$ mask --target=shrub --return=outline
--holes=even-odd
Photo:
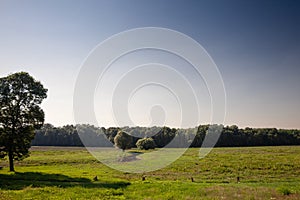
[[[287,188],[280,188],[277,190],[280,190],[278,191],[284,195],[289,195],[293,193]]]
[[[139,139],[136,144],[137,148],[141,149],[142,150],[146,150],[153,149],[157,146],[156,145],[153,139],[151,138],[142,138],[144,139]]]

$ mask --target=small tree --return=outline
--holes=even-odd
[[[115,146],[123,150],[124,152],[126,149],[130,149],[132,146],[133,139],[132,136],[123,131],[119,130],[117,134],[114,139]]]
[[[151,138],[142,138],[144,139],[139,139],[136,144],[136,145],[139,149],[144,150],[154,149],[156,146],[155,141]]]
[[[0,78],[0,158],[7,155],[9,159],[9,163],[10,171],[14,171],[14,160],[20,160],[28,156],[30,146],[35,134],[34,130],[39,128],[43,125],[44,119],[44,113],[40,106],[42,100],[46,98],[47,89],[45,89],[41,83],[37,81],[27,73],[23,72],[12,74],[6,77]]]

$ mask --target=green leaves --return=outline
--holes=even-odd
[[[15,160],[21,159],[28,156],[28,150],[30,147],[31,141],[34,137],[34,129],[40,128],[44,122],[44,113],[40,106],[42,102],[47,96],[47,91],[40,82],[36,80],[26,72],[19,72],[0,78],[0,147],[1,155],[8,154]]]
[[[123,131],[120,130],[117,134],[114,139],[115,146],[123,150],[124,152],[124,150],[132,148],[132,143],[133,139],[132,136]]]
[[[136,144],[136,145],[139,149],[144,150],[154,149],[156,146],[156,145],[153,139],[151,138],[142,138],[144,139],[139,139]]]

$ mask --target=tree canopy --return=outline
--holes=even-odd
[[[136,144],[137,148],[142,149],[140,150],[144,150],[155,149],[156,145],[153,139],[151,138],[142,138],[144,139],[139,139]]]
[[[114,138],[114,140],[115,146],[123,150],[124,152],[124,150],[132,148],[132,136],[123,131],[120,130]]]
[[[26,72],[19,72],[0,78],[0,155],[3,157],[7,155],[9,159],[10,167],[10,171],[14,171],[14,166],[13,161],[23,159],[29,155],[29,149],[35,133],[34,130],[41,128],[44,122],[44,113],[40,106],[42,102],[47,96],[47,91],[40,82],[36,80]]]

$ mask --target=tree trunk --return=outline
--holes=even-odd
[[[12,152],[10,152],[8,153],[9,159],[9,163],[10,171],[12,172],[16,171],[14,169],[14,165],[13,160],[14,162],[13,157],[13,156]]]

